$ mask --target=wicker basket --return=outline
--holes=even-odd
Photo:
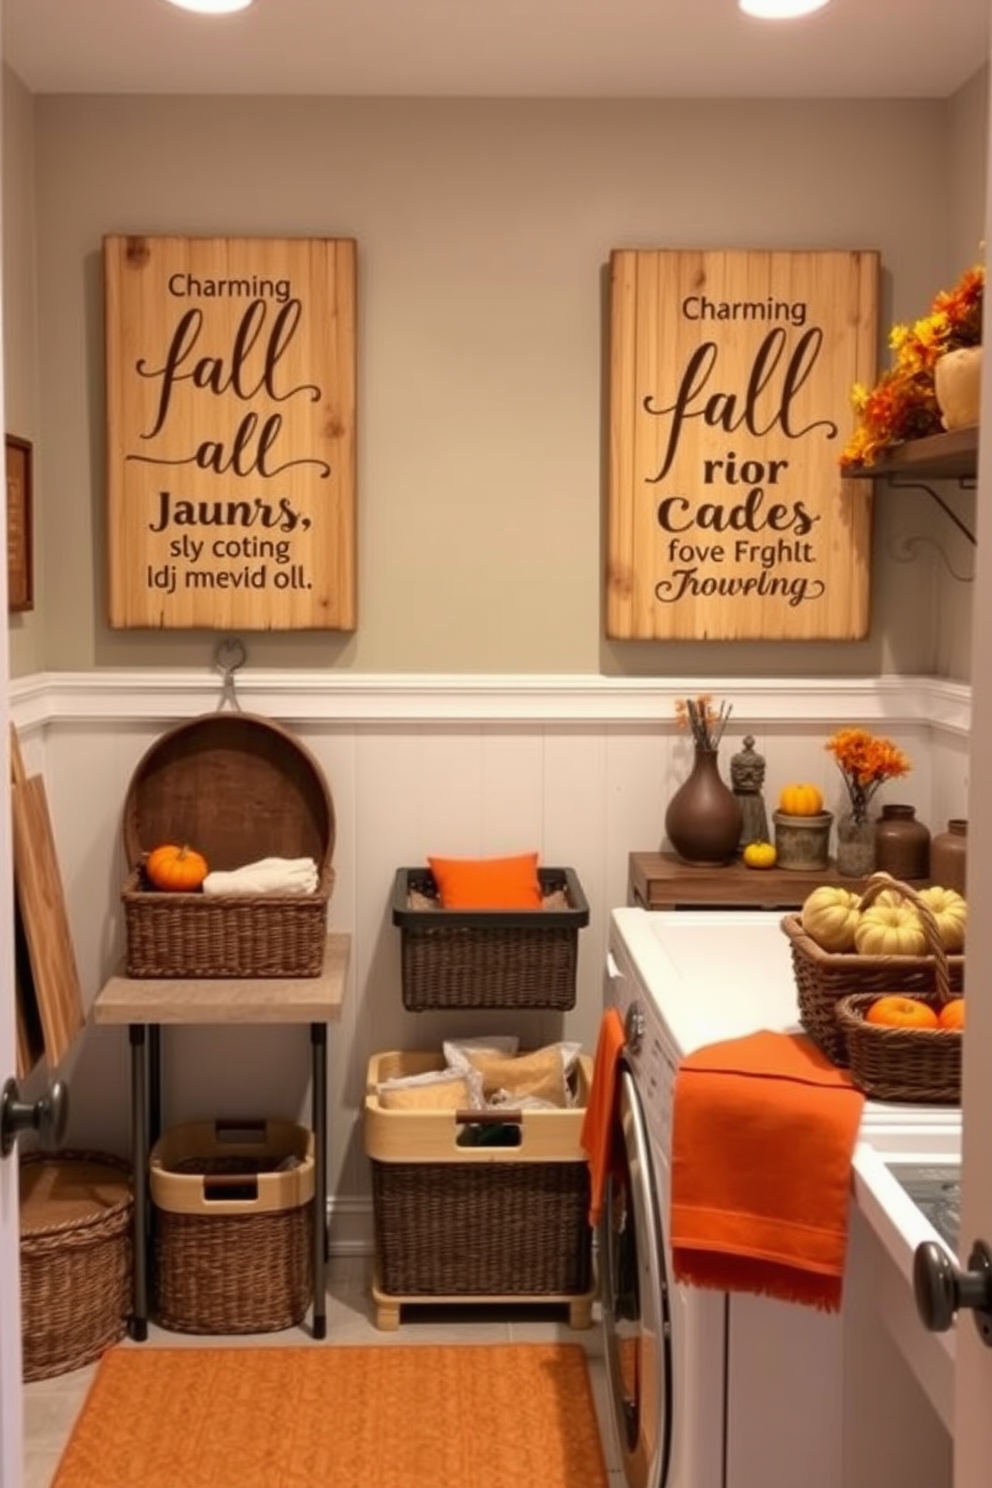
[[[157,1315],[163,1327],[179,1332],[205,1334],[240,1334],[280,1330],[301,1322],[312,1297],[312,1209],[314,1190],[313,1136],[306,1129],[287,1122],[195,1123],[170,1129],[156,1144],[150,1158],[150,1190],[156,1209],[155,1240]]]
[[[575,1006],[579,929],[589,924],[589,908],[574,871],[568,868],[540,868],[538,872],[546,907],[535,910],[447,910],[440,907],[435,879],[428,869],[400,868],[395,875],[391,918],[401,931],[401,983],[403,1004],[407,1010],[448,1009],[570,1009]]]
[[[443,1068],[443,1058],[432,1054],[391,1052],[372,1057],[365,1100],[365,1148],[372,1167],[375,1246],[378,1281],[383,1293],[402,1297],[487,1298],[585,1295],[591,1288],[592,1271],[588,1163],[578,1139],[592,1075],[591,1060],[580,1055],[576,1107],[501,1114],[498,1123],[518,1145],[462,1145],[458,1142],[484,1126],[493,1129],[493,1117],[470,1112],[381,1109],[375,1091],[381,1080]]]
[[[272,721],[244,713],[220,712],[181,724],[164,735],[145,753],[130,782],[123,813],[123,841],[131,871],[122,892],[126,927],[126,974],[134,978],[313,977],[322,973],[327,931],[327,907],[333,888],[334,808],[319,764],[293,736]],[[212,870],[231,870],[266,856],[314,858],[320,873],[318,889],[310,895],[212,895],[153,891],[141,866],[151,848],[169,842],[189,842],[204,854]]]
[[[963,1036],[961,1029],[909,1028],[868,1023],[865,1016],[880,992],[850,994],[836,1003],[835,1018],[845,1040],[852,1081],[868,1096],[882,1101],[952,1104],[961,1103],[961,1063]],[[952,995],[948,960],[934,916],[915,891],[905,884],[895,884],[901,895],[914,903],[923,925],[934,968],[934,990],[928,993],[914,992],[907,995],[939,1012]]]
[[[129,1164],[103,1153],[63,1152],[55,1154],[30,1153],[20,1159],[20,1268],[24,1380],[38,1380],[69,1372],[88,1364],[125,1335],[132,1300],[133,1208]]]
[[[879,956],[827,952],[803,931],[800,914],[785,915],[781,925],[790,942],[801,1024],[820,1049],[837,1065],[845,1068],[848,1062],[847,1046],[834,1012],[839,999],[850,994],[888,992],[932,993],[937,972],[935,956],[885,955]],[[899,889],[912,896],[916,891],[885,874],[871,876],[858,903],[864,909],[885,889]],[[964,955],[945,957],[952,992],[963,988]]]

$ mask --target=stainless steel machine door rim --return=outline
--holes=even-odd
[[[646,1123],[633,1074],[624,1061],[618,1073],[616,1169],[608,1175],[599,1230],[600,1279],[611,1414],[627,1488],[667,1488],[672,1445],[671,1332],[659,1207]]]

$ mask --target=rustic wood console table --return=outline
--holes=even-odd
[[[858,892],[863,888],[865,880],[839,875],[833,861],[823,870],[801,871],[777,868],[751,870],[738,859],[722,866],[701,866],[684,863],[674,853],[634,852],[629,855],[628,898],[632,905],[654,910],[716,908],[781,909],[785,911],[798,909],[812,889],[828,884],[845,886]]]
[[[332,931],[327,940],[323,970],[318,977],[286,979],[136,979],[121,975],[111,977],[93,1001],[94,1023],[128,1026],[131,1055],[131,1113],[134,1201],[134,1232],[132,1337],[140,1341],[147,1339],[148,1310],[148,1259],[151,1225],[149,1194],[149,1155],[162,1130],[161,1061],[161,1025],[216,1025],[309,1024],[312,1061],[311,1117],[314,1135],[315,1183],[313,1218],[313,1337],[326,1337],[327,1161],[328,1120],[327,1025],[340,1020],[350,953],[351,935]]]

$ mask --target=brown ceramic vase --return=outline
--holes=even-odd
[[[665,815],[665,829],[670,845],[685,863],[710,866],[725,864],[735,855],[742,828],[742,813],[739,801],[720,775],[717,751],[696,747],[692,772],[671,798]]]

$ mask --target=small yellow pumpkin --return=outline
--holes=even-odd
[[[199,889],[208,872],[208,865],[203,855],[186,845],[162,844],[149,853],[145,863],[145,871],[149,881],[155,889],[167,892],[192,892]]]
[[[949,953],[954,954],[962,952],[964,948],[967,919],[966,899],[956,891],[935,885],[919,891],[919,898],[931,911],[935,918],[943,947]]]
[[[803,903],[800,918],[803,930],[822,948],[832,953],[845,953],[855,949],[855,932],[860,916],[858,894],[841,886],[824,885],[812,891]]]
[[[855,948],[859,954],[869,956],[924,956],[928,949],[924,929],[913,904],[881,905],[875,902],[861,912],[855,931]]]
[[[777,853],[774,845],[766,841],[753,841],[746,845],[743,852],[743,860],[746,866],[757,869],[766,869],[774,867],[777,861]]]
[[[812,816],[821,814],[823,810],[823,792],[815,785],[807,783],[790,783],[782,789],[779,800],[779,809],[787,815],[802,816]]]

